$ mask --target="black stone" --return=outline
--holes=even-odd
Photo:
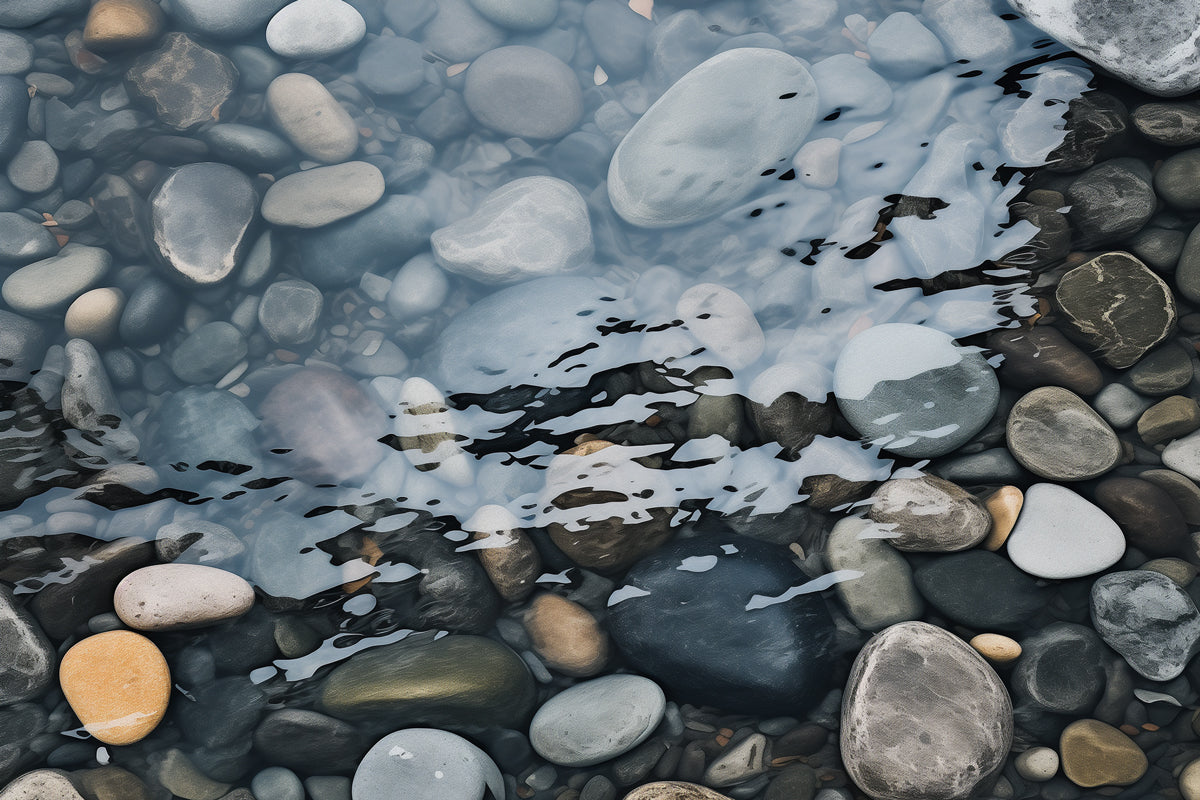
[[[195,744],[209,749],[227,746],[248,735],[255,727],[266,706],[267,696],[245,676],[235,676],[216,680],[210,684],[190,689],[191,701],[174,703],[174,718],[186,739]]]
[[[154,561],[154,543],[130,537],[105,543],[98,543],[93,549],[75,554],[76,568],[69,582],[48,583],[35,594],[28,607],[51,639],[64,640],[95,614],[113,610],[113,593],[118,583],[129,573]],[[65,570],[68,565],[62,564],[55,572]]]
[[[1128,113],[1124,104],[1114,96],[1098,91],[1090,91],[1070,101],[1065,117],[1066,129],[1064,140],[1047,158],[1048,169],[1060,172],[1073,172],[1085,169],[1099,161],[1120,151],[1125,141],[1128,128]]]
[[[1127,376],[1133,389],[1142,394],[1152,396],[1165,396],[1181,392],[1190,384],[1193,376],[1192,354],[1174,342],[1168,342],[1147,353],[1128,371]]]
[[[1176,147],[1192,145],[1200,143],[1200,104],[1192,102],[1154,102],[1144,104],[1135,108],[1131,115],[1132,124],[1137,131],[1150,141],[1160,144]]]
[[[790,564],[787,550],[732,534],[676,540],[633,565],[623,583],[648,594],[619,597],[609,608],[608,624],[615,643],[635,668],[662,682],[676,701],[712,705],[741,712],[779,714],[801,711],[817,703],[828,686],[834,629],[825,601],[816,593],[801,594],[787,601],[762,605],[807,581],[806,576]]]
[[[48,727],[48,719],[45,711],[39,706],[32,703],[21,703],[0,709],[0,784],[6,783],[14,777],[29,768],[38,761],[39,754],[31,750],[30,746],[36,736],[45,732]]]
[[[1065,714],[1090,714],[1103,693],[1106,679],[1105,663],[1109,655],[1101,639],[1090,627],[1059,621],[1021,640],[1022,654],[1012,674],[1011,685],[1019,701],[1049,712]]]
[[[1082,173],[1066,190],[1066,198],[1071,207],[1068,216],[1076,235],[1074,246],[1080,249],[1092,249],[1119,241],[1139,231],[1151,217],[1156,209],[1157,199],[1152,187],[1149,169],[1140,161],[1130,158],[1120,158],[1103,162]]]
[[[1048,600],[1047,592],[1005,558],[986,550],[970,550],[935,558],[915,571],[914,578],[918,590],[933,607],[955,622],[976,630],[1013,630],[1043,607]]]
[[[208,637],[213,653],[215,665],[219,672],[234,674],[245,674],[257,667],[266,665],[278,655],[274,637],[274,616],[257,604],[249,613],[242,617],[212,630]]]
[[[229,163],[252,172],[272,172],[296,157],[295,151],[289,143],[273,132],[244,124],[230,123],[213,126],[204,132],[204,136],[214,157],[218,160]]]
[[[1158,273],[1168,273],[1175,270],[1187,238],[1187,232],[1178,230],[1148,226],[1130,238],[1126,243],[1129,250],[1151,269]]]
[[[334,774],[352,771],[371,744],[353,725],[311,710],[289,708],[273,712],[261,720],[254,732],[254,746],[259,755],[270,764],[286,767],[307,774]]]
[[[1100,482],[1095,489],[1095,502],[1118,523],[1131,545],[1152,556],[1184,555],[1189,540],[1188,526],[1179,508],[1165,490],[1148,481],[1126,477],[1113,477]]]
[[[172,285],[158,277],[149,277],[139,283],[130,296],[123,310],[118,329],[122,340],[131,347],[145,347],[162,341],[180,325],[180,315],[184,306],[183,299]]]
[[[1026,202],[1017,202],[1009,206],[1009,211],[1015,220],[1025,220],[1036,226],[1037,231],[1027,243],[1004,256],[1000,261],[1006,264],[1031,269],[1047,266],[1065,257],[1071,248],[1071,229],[1066,215],[1053,208]]]

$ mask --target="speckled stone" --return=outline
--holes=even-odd
[[[692,783],[673,781],[666,781],[643,784],[624,796],[624,800],[730,800],[727,796],[706,787]]]
[[[1064,729],[1059,742],[1063,773],[1076,785],[1086,788],[1109,785],[1126,786],[1135,782],[1144,775],[1148,767],[1147,757],[1133,740],[1116,728],[1094,719],[1084,719],[1073,722]]]
[[[970,640],[969,644],[992,664],[999,666],[1009,665],[1018,659],[1022,653],[1022,647],[1017,641],[1005,635],[992,633],[983,633],[977,635]]]
[[[406,728],[385,736],[367,752],[355,773],[351,792],[354,800],[390,800],[399,796],[409,800],[483,800],[487,797],[505,797],[503,778],[496,765],[488,755],[466,739],[446,731],[428,728]]]
[[[126,80],[132,95],[151,105],[160,121],[174,130],[187,131],[219,118],[220,109],[236,88],[238,71],[231,61],[219,53],[201,46],[184,33],[172,32],[165,35],[160,47],[140,57],[127,71]]]
[[[1091,613],[1093,626],[1108,645],[1122,655],[1133,670],[1150,680],[1167,681],[1178,677],[1200,648],[1200,612],[1189,595],[1166,575],[1150,570],[1131,570],[1109,573],[1096,580],[1091,590]]]
[[[244,579],[232,572],[208,566],[188,564],[161,564],[138,569],[126,576],[116,588],[114,600],[115,611],[126,625],[141,631],[168,631],[202,627],[240,616],[251,609],[255,598],[253,588]]]
[[[139,741],[153,731],[165,713],[171,690],[171,679],[167,664],[162,654],[150,640],[131,631],[117,630],[91,636],[74,645],[63,657],[60,667],[60,683],[65,697],[78,718],[95,738],[107,744],[124,745]]]
[[[1014,404],[1008,418],[1006,429],[1009,450],[1022,465],[1039,476],[1053,480],[1066,481],[1086,480],[1103,474],[1116,466],[1122,455],[1120,442],[1105,420],[1074,393],[1059,387],[1042,387],[1029,392]]]

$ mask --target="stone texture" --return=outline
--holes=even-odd
[[[93,737],[106,744],[125,745],[140,741],[155,728],[165,713],[172,686],[167,663],[156,646],[143,636],[129,631],[117,630],[94,635],[80,641],[63,656],[59,676],[62,691],[73,711]]]
[[[207,36],[219,39],[236,39],[260,30],[274,13],[286,4],[288,0],[226,0],[220,3],[214,3],[209,0],[174,0],[172,4],[173,16],[183,25]]]
[[[1079,481],[1099,476],[1116,466],[1122,455],[1120,442],[1105,420],[1074,393],[1058,387],[1043,387],[1029,392],[1014,404],[1008,418],[1006,432],[1009,450],[1025,468],[1044,478],[1063,481]]]
[[[1188,526],[1182,514],[1168,493],[1153,483],[1136,478],[1114,477],[1100,482],[1095,489],[1095,502],[1121,527],[1129,544],[1152,556],[1170,555],[1184,552],[1188,538]]]
[[[278,11],[271,19],[266,28],[266,41],[272,52],[285,58],[318,60],[339,54],[355,46],[367,32],[364,18],[354,6],[341,0],[294,0]]]
[[[112,262],[111,254],[102,248],[73,243],[69,243],[55,255],[20,268],[6,277],[0,289],[0,294],[13,311],[32,316],[44,316],[62,314],[75,298],[99,284],[108,272]]]
[[[161,564],[136,570],[122,579],[114,594],[114,606],[119,617],[130,627],[142,631],[166,631],[208,626],[246,613],[254,604],[254,589],[243,579],[234,573],[208,566],[185,564]]]
[[[980,501],[960,487],[941,478],[925,475],[916,478],[896,479],[883,483],[871,497],[869,516],[893,536],[886,539],[896,549],[923,552],[953,552],[973,547],[987,536],[991,526],[990,516]]]
[[[1027,489],[1021,514],[1007,542],[1007,552],[1011,560],[1022,570],[1037,577],[1052,579],[1067,579],[1093,574],[1115,564],[1125,552],[1125,538],[1117,523],[1099,508],[1071,490],[1056,484],[1038,483]]]
[[[150,198],[153,239],[158,252],[172,275],[194,286],[209,286],[227,279],[239,265],[250,243],[247,234],[257,215],[259,196],[248,178],[241,172],[225,164],[205,162],[185,165],[172,171]]]
[[[1090,357],[1064,337],[1057,329],[1045,325],[1031,328],[1023,327],[998,331],[988,336],[987,343],[989,348],[1005,356],[997,375],[1003,384],[1023,390],[1049,385],[1060,386],[1084,397],[1094,394],[1104,387],[1103,375]]]
[[[643,784],[624,796],[624,800],[730,800],[727,796],[706,787],[693,783],[674,781],[664,781]]]
[[[1022,655],[1022,647],[1016,640],[1004,635],[992,633],[983,633],[975,636],[969,641],[970,645],[991,663],[998,666],[1009,666]]]
[[[103,346],[111,343],[117,339],[120,320],[125,301],[125,295],[120,289],[108,287],[89,290],[77,298],[68,307],[64,320],[64,329],[68,337],[85,339],[94,345]]]
[[[1200,613],[1189,595],[1166,575],[1151,570],[1133,570],[1110,573],[1099,578],[1092,586],[1091,609],[1093,626],[1108,645],[1122,655],[1133,670],[1150,680],[1167,681],[1179,676],[1200,647]]]
[[[36,769],[20,776],[6,785],[0,792],[0,800],[84,800],[67,773],[58,769]]]
[[[219,118],[221,108],[236,88],[239,71],[228,58],[198,44],[186,34],[174,32],[165,35],[159,48],[142,56],[130,67],[125,76],[131,95],[142,100],[151,106],[162,123],[175,130],[187,131]]]
[[[478,509],[464,525],[464,530],[471,532],[473,541],[482,543],[476,551],[482,566],[501,597],[508,602],[523,600],[536,588],[536,580],[542,573],[542,563],[536,547],[529,536],[521,530],[521,524],[511,512],[499,505],[487,505]]]
[[[505,794],[503,778],[497,766],[487,754],[465,739],[449,732],[428,728],[406,728],[385,736],[370,749],[354,774],[352,796],[357,800],[386,800],[400,796],[410,800],[438,800],[443,797],[458,800],[484,800],[487,796],[503,798]]]
[[[551,763],[571,767],[591,766],[617,757],[629,751],[648,738],[661,721],[666,705],[665,696],[656,683],[640,675],[609,675],[573,685],[546,701],[533,716],[529,730],[530,743],[536,752]]]
[[[1161,401],[1145,411],[1138,419],[1136,429],[1143,442],[1152,446],[1185,436],[1200,428],[1200,406],[1194,398],[1177,395]]]
[[[863,573],[862,578],[840,582],[834,588],[855,625],[866,630],[875,631],[896,623],[920,618],[924,605],[913,582],[912,571],[906,559],[883,539],[872,537],[873,525],[860,518],[852,517],[839,520],[830,532],[824,555],[832,571],[851,570]]]
[[[1131,115],[1131,122],[1137,131],[1154,143],[1177,147],[1200,144],[1200,105],[1193,102],[1157,102],[1143,104],[1134,109]]]
[[[1148,764],[1146,756],[1133,740],[1116,728],[1094,719],[1085,719],[1073,722],[1064,729],[1059,742],[1063,773],[1076,785],[1086,788],[1109,785],[1124,786],[1134,783],[1145,774]]]
[[[1090,627],[1058,621],[1022,639],[1022,654],[1009,682],[1018,701],[1052,713],[1078,715],[1091,713],[1103,693],[1105,684],[1105,665],[1110,656],[1099,636]]]
[[[1143,395],[1156,396],[1163,396],[1184,390],[1192,380],[1193,375],[1192,348],[1187,349],[1174,342],[1166,342],[1147,353],[1127,371],[1127,378],[1132,388]]]
[[[1092,167],[1078,176],[1067,189],[1066,198],[1070,207],[1068,217],[1075,232],[1073,246],[1077,248],[1096,249],[1116,243],[1137,232],[1148,222],[1156,209],[1157,199],[1152,188],[1150,170],[1140,161],[1129,157],[1109,160]]]
[[[1047,592],[1000,555],[983,550],[977,549],[938,557],[915,570],[915,584],[928,603],[952,621],[975,630],[1014,630],[1020,628],[1025,621],[1042,609],[1049,600]]]
[[[353,769],[360,761],[369,744],[355,726],[309,709],[285,708],[268,713],[255,727],[253,737],[255,749],[270,763],[312,773],[339,773]]]
[[[40,696],[51,684],[57,664],[57,659],[54,649],[33,617],[17,602],[11,589],[0,586],[0,651],[5,654],[0,666],[0,707],[7,706]]]
[[[1013,737],[1012,706],[1003,683],[979,654],[947,631],[922,622],[905,622],[889,628],[872,638],[856,657],[847,683],[841,714],[841,754],[849,775],[860,788],[878,800],[949,800],[968,797],[977,784],[1003,766]]]
[[[576,677],[584,677],[594,675],[602,670],[607,660],[609,647],[607,636],[593,616],[582,606],[557,595],[544,592],[533,599],[523,618],[523,624],[530,637],[533,649],[551,669]]]
[[[1120,369],[1130,367],[1155,345],[1164,340],[1174,327],[1177,315],[1175,301],[1168,286],[1142,263],[1126,253],[1110,252],[1096,257],[1063,275],[1055,292],[1055,299],[1069,327],[1087,345],[1097,351],[1102,359],[1111,366]]]
[[[984,498],[984,504],[992,521],[988,535],[982,544],[983,548],[990,551],[997,551],[1005,544],[1015,525],[1024,502],[1024,495],[1016,486],[1004,486]]]

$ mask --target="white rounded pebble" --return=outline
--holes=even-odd
[[[1184,437],[1171,441],[1162,453],[1162,460],[1164,465],[1194,480],[1200,480],[1200,430]]]
[[[87,291],[74,300],[67,310],[64,322],[64,327],[68,337],[85,339],[97,345],[102,345],[116,339],[121,315],[125,301],[125,295],[119,288],[105,287]]]
[[[200,627],[240,616],[251,610],[256,595],[249,583],[234,573],[212,567],[188,564],[163,564],[141,568],[130,573],[118,585],[114,594],[115,610],[125,624],[139,631],[166,631]]]
[[[295,0],[276,13],[266,27],[266,41],[272,51],[283,57],[301,59],[320,59],[343,52],[355,46],[365,35],[366,25],[362,15],[351,5],[341,0]]]
[[[1102,510],[1071,490],[1056,484],[1038,483],[1028,489],[1016,524],[1006,543],[1009,557],[1018,568],[1037,577],[1051,579],[1068,579],[1094,574],[1116,563],[1125,552],[1125,537],[1119,526]]]
[[[1017,755],[1014,762],[1018,774],[1026,780],[1039,782],[1051,780],[1058,772],[1060,760],[1058,753],[1050,747],[1041,746],[1031,748]]]
[[[634,748],[648,737],[660,722],[665,711],[665,695],[655,682],[637,675],[615,674],[576,684],[546,701],[536,713],[530,725],[529,737],[534,750],[549,761],[563,766],[584,767],[612,759]]]
[[[409,728],[389,734],[376,743],[361,760],[353,777],[352,796],[355,800],[481,800],[487,790],[501,800],[505,797],[503,778],[499,770],[489,756],[469,741],[452,733],[431,728]]]

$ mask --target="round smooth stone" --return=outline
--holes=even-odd
[[[182,25],[195,30],[209,37],[224,39],[237,39],[259,30],[288,0],[224,0],[217,4],[209,0],[174,0],[171,4],[172,14]]]
[[[398,796],[410,800],[482,800],[490,789],[491,797],[505,797],[504,782],[499,769],[487,754],[465,739],[450,732],[429,728],[408,728],[387,735],[373,746],[363,758],[354,774],[352,792],[353,800],[392,800]]]
[[[1160,199],[1177,209],[1190,210],[1200,209],[1200,149],[1192,149],[1177,153],[1166,159],[1156,171],[1154,177],[1154,187]]]
[[[1120,525],[1130,545],[1149,555],[1160,556],[1183,552],[1189,542],[1188,527],[1181,511],[1167,492],[1151,482],[1135,478],[1119,476],[1104,479],[1094,489],[1095,502]]]
[[[1130,115],[1130,120],[1139,133],[1153,142],[1174,147],[1181,147],[1200,143],[1200,106],[1190,102],[1154,102],[1141,105],[1134,109]]]
[[[1102,510],[1071,490],[1057,484],[1039,483],[1028,488],[1016,525],[1007,541],[1007,554],[1018,568],[1036,577],[1051,579],[1068,579],[1090,575],[1108,568],[1120,560],[1125,550],[1125,538],[1119,526]]]
[[[559,0],[471,0],[471,4],[480,14],[493,23],[510,30],[527,31],[543,29],[553,23],[558,13]]]
[[[1027,469],[1043,478],[1061,481],[1086,480],[1104,474],[1117,465],[1122,455],[1121,443],[1108,423],[1079,397],[1065,388],[1048,386],[1035,389],[1019,399],[1010,412],[1006,427],[1008,446],[1014,457]]]
[[[4,785],[0,793],[1,800],[85,800],[77,789],[71,776],[59,769],[37,769],[23,774]]]
[[[299,777],[291,770],[284,767],[275,766],[264,769],[255,774],[251,782],[250,788],[256,800],[305,800],[305,794],[303,785]]]
[[[165,15],[159,5],[151,0],[99,0],[92,7],[87,17],[83,32],[83,44],[89,50],[98,54],[109,53],[151,45],[163,31],[165,23]]]
[[[0,212],[0,264],[7,266],[19,266],[50,257],[59,252],[58,243],[46,227],[15,212]]]
[[[0,380],[27,383],[29,379],[40,366],[45,355],[45,333],[39,325],[30,319],[0,309]]]
[[[189,384],[203,384],[216,382],[246,356],[248,345],[242,333],[230,323],[222,321],[208,323],[198,328],[180,343],[170,358],[170,368],[179,379]]]
[[[1182,474],[1195,481],[1200,480],[1200,430],[1181,438],[1171,441],[1162,452],[1163,464],[1173,470]]]
[[[314,228],[321,227],[357,214],[369,208],[383,196],[385,184],[382,172],[372,164],[362,161],[353,161],[297,172],[281,178],[268,189],[263,199],[261,210],[263,218],[272,224],[301,228]]]
[[[997,551],[1005,544],[1015,525],[1024,502],[1024,496],[1020,489],[1014,486],[1003,486],[985,499],[984,504],[992,520],[988,535],[982,545],[986,550]]]
[[[915,478],[895,479],[884,482],[872,496],[869,514],[872,520],[883,525],[892,536],[888,541],[898,550],[924,552],[953,552],[972,548],[987,536],[992,523],[983,504],[961,487],[940,478],[925,475]]]
[[[6,169],[6,175],[14,187],[26,193],[38,194],[48,191],[57,183],[60,172],[60,166],[57,154],[47,142],[39,140],[31,140],[23,143],[11,159]]]
[[[914,584],[911,566],[906,559],[883,539],[868,536],[873,523],[858,517],[846,517],[838,521],[830,531],[824,555],[831,571],[851,570],[871,576],[869,580],[850,580],[837,583],[835,589],[847,612],[857,626],[866,630],[879,630],[895,623],[920,618],[924,604]]]
[[[534,716],[529,729],[530,742],[537,753],[549,761],[562,766],[581,767],[597,764],[624,754],[649,737],[664,716],[666,699],[657,683],[641,676],[620,674],[606,676],[577,684],[556,695],[541,706]]]
[[[297,59],[321,59],[341,53],[355,46],[366,34],[366,21],[354,6],[340,0],[295,0],[276,12],[266,27],[266,41],[271,50],[282,57]]]
[[[406,94],[415,90],[424,84],[427,64],[424,60],[424,51],[420,44],[410,39],[392,36],[381,36],[368,42],[359,53],[356,74],[360,82],[369,90],[378,94],[397,95]]]
[[[64,322],[64,330],[69,337],[85,339],[97,345],[103,345],[117,338],[119,325],[125,302],[125,295],[119,288],[107,287],[90,290],[81,295],[68,307]]]
[[[264,293],[258,308],[258,320],[269,337],[279,345],[290,346],[307,342],[314,336],[323,308],[323,296],[318,288],[304,280],[292,279],[277,281],[271,284]]]
[[[640,227],[659,228],[689,224],[720,213],[737,205],[757,188],[766,189],[775,178],[761,174],[777,168],[796,153],[816,121],[818,102],[816,84],[802,62],[783,52],[762,48],[737,48],[714,56],[685,74],[642,116],[617,147],[608,170],[608,193],[614,209],[624,220]]]
[[[1200,800],[1200,758],[1187,764],[1178,777],[1179,790],[1185,800]]]
[[[1116,728],[1094,719],[1084,719],[1073,722],[1064,729],[1060,738],[1059,748],[1063,771],[1067,778],[1080,787],[1089,788],[1108,785],[1125,786],[1132,784],[1144,775],[1148,767],[1147,757],[1133,740]]]
[[[1015,767],[1019,775],[1026,780],[1037,782],[1047,781],[1054,777],[1058,772],[1060,761],[1058,753],[1051,748],[1042,746],[1031,748],[1019,754],[1014,760]]]
[[[32,45],[23,37],[10,31],[0,31],[0,75],[20,75],[29,71],[33,62],[34,50]]]
[[[842,413],[860,434],[888,451],[916,459],[948,454],[968,441],[989,422],[999,402],[999,385],[995,374],[978,350],[959,347],[948,334],[928,327],[904,323],[888,323],[867,329],[850,340],[839,356],[834,369],[834,393]]]
[[[748,366],[761,356],[765,348],[765,336],[752,310],[742,297],[728,288],[712,283],[695,285],[683,292],[676,305],[675,313],[685,324],[690,332],[708,351],[719,359],[721,364],[735,370]]]
[[[890,14],[880,22],[867,41],[867,51],[870,56],[872,68],[891,78],[904,79],[919,78],[944,66],[949,60],[941,41],[917,17],[907,12],[900,11]]]
[[[165,657],[149,639],[130,631],[119,630],[97,634],[82,640],[68,650],[61,660],[59,675],[62,691],[72,709],[89,733],[102,742],[113,745],[127,745],[141,740],[157,726],[165,713],[171,692],[171,679]]]
[[[202,627],[240,616],[248,612],[254,604],[255,594],[249,583],[234,573],[213,567],[191,564],[162,564],[142,568],[132,572],[119,583],[114,594],[114,607],[121,620],[131,628],[144,631],[166,631]]]
[[[266,91],[266,106],[272,122],[303,153],[314,160],[331,164],[343,162],[350,158],[358,148],[359,135],[357,126],[352,118],[320,81],[305,73],[287,73],[272,80]]]
[[[1021,656],[1022,650],[1021,645],[1015,640],[1005,635],[992,633],[985,633],[977,635],[970,640],[970,645],[993,664],[1003,666],[1013,663]]]
[[[583,111],[582,91],[575,73],[568,65],[544,50],[522,45],[514,45],[491,50],[476,59],[467,70],[463,98],[468,108],[480,123],[502,135],[542,140],[559,138],[574,129],[580,121]]]
[[[706,787],[693,783],[673,781],[664,781],[644,784],[638,787],[624,796],[624,800],[730,800],[727,796]]]
[[[0,294],[14,312],[36,316],[41,316],[64,311],[75,298],[92,288],[103,279],[113,261],[110,252],[101,248],[69,243],[56,255],[25,266],[10,274],[0,287]]]
[[[523,624],[530,636],[533,648],[550,668],[571,676],[584,677],[596,674],[604,667],[609,652],[608,639],[596,620],[583,606],[554,594],[542,593],[532,601],[523,618]]]

